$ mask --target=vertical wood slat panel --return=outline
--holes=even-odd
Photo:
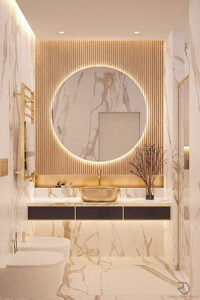
[[[116,68],[123,71],[133,78],[138,83],[145,95],[148,107],[148,122],[143,136],[138,145],[149,144],[154,144],[163,147],[163,41],[98,41],[37,41],[36,46],[36,152],[36,174],[95,174],[100,166],[103,174],[129,174],[129,162],[134,154],[134,150],[129,154],[123,158],[116,161],[103,163],[88,162],[78,159],[66,151],[57,141],[51,127],[51,104],[55,92],[60,83],[69,75],[79,69],[90,66],[102,65]]]

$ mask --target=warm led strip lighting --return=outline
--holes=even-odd
[[[33,33],[32,29],[24,16],[17,3],[15,0],[9,0],[12,7],[12,8],[16,14],[17,18],[17,21],[20,21],[21,28],[25,29],[25,31],[29,34],[34,36],[35,37],[34,33]]]

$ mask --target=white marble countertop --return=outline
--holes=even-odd
[[[172,206],[172,201],[170,201],[164,198],[156,198],[153,200],[147,200],[143,198],[128,198],[122,197],[118,198],[118,200],[114,202],[83,202],[80,197],[62,197],[58,198],[52,197],[54,198],[38,198],[28,202],[28,206],[145,206]]]

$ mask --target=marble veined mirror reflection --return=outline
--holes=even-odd
[[[62,145],[70,152],[83,159],[91,161],[107,161],[119,158],[133,149],[140,139],[144,131],[147,120],[147,110],[145,98],[141,90],[134,80],[123,72],[112,68],[99,66],[82,69],[69,77],[61,84],[56,93],[52,105],[52,120],[54,131]]]

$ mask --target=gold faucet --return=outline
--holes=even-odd
[[[98,186],[101,186],[101,170],[99,168],[98,173]]]

